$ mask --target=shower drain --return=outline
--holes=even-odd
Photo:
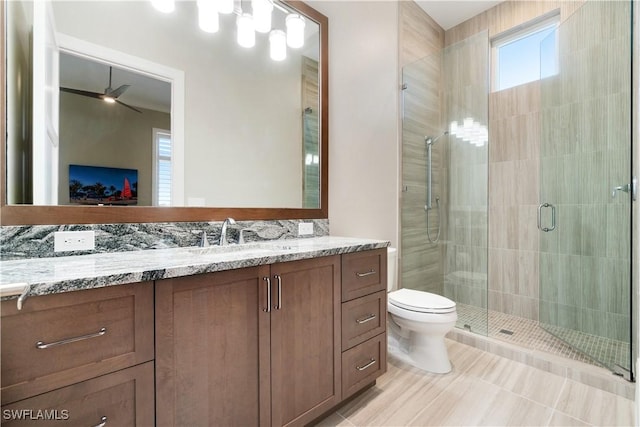
[[[513,335],[514,332],[506,329],[500,329],[499,332],[507,335]]]

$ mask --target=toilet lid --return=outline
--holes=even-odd
[[[388,294],[388,299],[390,303],[398,307],[417,312],[432,313],[447,313],[455,311],[456,303],[447,298],[436,294],[404,288]]]

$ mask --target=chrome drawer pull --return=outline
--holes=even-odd
[[[376,363],[376,360],[373,358],[371,358],[369,362],[366,364],[362,366],[356,366],[356,368],[358,371],[362,371],[368,368]]]
[[[105,335],[107,331],[107,329],[103,327],[98,332],[81,336],[69,338],[54,342],[50,343],[45,343],[39,340],[36,344],[37,349],[45,349],[57,346],[71,343],[88,339],[99,337]]]
[[[376,274],[376,271],[372,269],[372,270],[369,271],[364,273],[360,273],[356,272],[356,276],[359,277],[364,277]]]
[[[101,423],[95,426],[96,427],[105,427],[107,423],[107,418],[106,416],[102,416],[101,419]]]
[[[356,323],[361,324],[363,324],[372,320],[376,318],[377,317],[375,313],[374,315],[373,313],[359,319],[356,319]]]

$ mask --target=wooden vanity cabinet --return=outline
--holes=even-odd
[[[337,404],[341,400],[340,347],[340,256],[334,256],[156,281],[156,426],[186,425],[193,426],[304,425]]]
[[[154,358],[153,337],[153,283],[147,282],[130,285],[124,285],[27,298],[22,309],[18,311],[15,299],[1,302],[1,397],[3,405],[149,361]]]
[[[381,375],[386,371],[387,340],[386,333],[387,293],[387,248],[346,254],[342,256],[342,398],[345,399],[374,382]]]

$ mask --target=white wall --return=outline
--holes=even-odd
[[[386,239],[398,246],[398,94],[399,90],[398,69],[398,4],[391,1],[312,1],[308,3],[329,18],[329,191],[329,215],[331,234],[336,235]]]

